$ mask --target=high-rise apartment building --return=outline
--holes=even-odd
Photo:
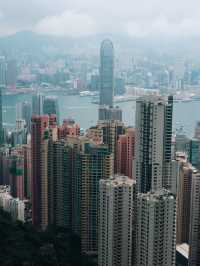
[[[193,173],[192,182],[191,201],[190,220],[190,225],[189,244],[189,266],[196,266],[200,265],[200,173],[196,172],[197,173]]]
[[[31,172],[32,168],[31,151],[31,143],[29,143],[27,144],[22,146],[24,161],[24,194],[25,198],[30,200],[31,198],[31,180],[32,174]]]
[[[103,145],[96,145],[89,143],[85,143],[83,149],[77,155],[74,161],[74,167],[75,171],[74,175],[73,192],[73,202],[73,219],[72,224],[74,228],[73,229],[76,233],[80,235],[82,252],[88,254],[93,255],[97,255],[98,247],[98,223],[99,201],[99,179],[108,179],[113,173],[113,161],[112,154],[108,150],[107,146]]]
[[[117,106],[118,107],[104,106],[100,106],[99,109],[99,120],[117,120],[122,121],[122,110]]]
[[[58,124],[59,122],[59,110],[58,101],[57,97],[51,96],[45,96],[43,103],[43,114],[51,115],[52,114],[56,115]]]
[[[139,192],[145,193],[151,190],[156,190],[164,187],[171,190],[172,177],[171,172],[171,149],[172,127],[173,96],[169,96],[167,100],[159,96],[148,96],[143,98],[138,99],[136,105],[136,133],[135,156],[135,177],[137,181],[137,187]]]
[[[108,145],[108,150],[113,154],[114,162],[114,172],[117,173],[117,143],[119,136],[125,133],[125,127],[123,123],[123,122],[116,120],[108,120],[106,121],[99,121],[98,124],[99,129],[101,129],[103,133],[103,143],[107,145]]]
[[[24,119],[26,123],[26,126],[28,130],[29,133],[31,129],[31,116],[32,114],[31,103],[30,103],[26,101],[24,101],[23,103],[22,101],[21,108],[21,119]]]
[[[11,133],[11,137],[10,135],[11,141],[11,145],[14,147],[18,145],[26,144],[27,142],[27,130],[25,120],[19,119],[17,120],[16,121],[16,126]]]
[[[0,185],[7,185],[11,184],[9,182],[9,173],[10,175],[9,166],[9,162],[8,158],[10,153],[10,149],[8,145],[7,145],[0,147]]]
[[[0,86],[0,146],[3,142],[3,119],[2,112],[3,114],[2,109],[2,89]]]
[[[185,243],[189,243],[189,237],[190,215],[190,208],[191,188],[193,171],[195,171],[195,169],[187,160],[187,155],[181,152],[180,152],[176,154],[176,159],[179,163],[179,166],[177,182],[177,206],[176,225],[177,223],[176,230],[176,243],[179,244]]]
[[[200,139],[192,139],[191,138],[190,143],[189,158],[188,158],[192,165],[195,167],[199,170],[200,170]]]
[[[41,116],[33,115],[32,118],[31,132],[32,136],[31,141],[32,163],[32,217],[33,225],[40,228],[45,229],[48,224],[48,138],[48,134],[47,130],[49,126],[49,116]]]
[[[10,163],[10,178],[11,194],[14,198],[18,198],[21,200],[25,199],[24,198],[24,160],[23,155],[17,154],[16,155],[12,155],[9,157]]]
[[[194,137],[197,139],[200,139],[200,122],[199,120],[196,124]]]
[[[125,176],[118,176],[105,180],[100,180],[99,189],[100,193],[99,198],[99,230],[98,263],[99,266],[132,266],[132,246],[133,220],[135,215],[134,210],[134,202],[136,190],[135,188],[136,184],[135,181]]]
[[[72,225],[72,190],[73,168],[73,148],[68,145],[64,140],[59,140],[55,141],[49,140],[48,157],[48,184],[49,192],[48,190],[49,198],[49,223],[58,226],[64,226],[70,229]]]
[[[127,132],[123,135],[119,135],[119,137],[117,143],[117,173],[123,174],[131,178],[133,178],[133,163],[134,155],[135,135],[135,129],[133,128],[127,128],[126,131]]]
[[[114,86],[114,50],[112,42],[107,39],[102,42],[100,52],[100,105],[113,106]]]
[[[80,134],[80,125],[76,123],[75,122],[74,120],[70,119],[66,119],[64,120],[62,125],[58,127],[58,138],[61,139],[66,139],[68,135],[69,136],[79,136]]]
[[[176,237],[176,200],[174,195],[166,190],[160,190],[160,191],[144,193],[139,193],[137,197],[137,211],[136,244],[136,249],[135,264],[133,265],[140,266],[150,266],[154,265],[159,266],[175,266]]]
[[[180,132],[178,132],[175,137],[175,152],[184,152],[188,154],[189,157],[190,151],[190,138],[185,135],[184,133]]]
[[[93,126],[95,127],[92,127],[88,129],[87,129],[86,133],[86,137],[87,137],[91,140],[96,144],[102,144],[103,142],[103,130],[97,126]]]

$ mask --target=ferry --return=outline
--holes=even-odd
[[[114,103],[121,103],[125,102],[136,101],[137,97],[135,96],[115,96],[114,99]],[[91,103],[95,104],[99,104],[99,96],[94,96],[91,101]]]
[[[97,92],[93,91],[95,92],[89,91],[82,91],[79,93],[80,97],[86,97],[95,96],[99,93]]]

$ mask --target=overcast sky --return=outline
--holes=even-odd
[[[134,37],[163,36],[161,35],[181,37],[200,36],[200,0],[0,0],[0,35],[6,35],[23,30],[30,30],[51,35],[76,37],[89,35],[97,33],[124,33]]]

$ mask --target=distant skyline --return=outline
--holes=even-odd
[[[187,37],[200,36],[200,2],[197,0],[170,0],[166,1],[154,0],[126,0],[122,1],[106,0],[43,0],[20,0],[16,1],[10,0],[0,0],[0,36],[4,36],[25,30],[30,30],[39,33],[56,36],[76,37],[87,36],[100,33],[120,33],[139,38],[165,36],[170,37]]]

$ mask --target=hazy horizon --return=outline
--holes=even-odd
[[[29,30],[38,33],[53,36],[63,36],[77,38],[77,37],[88,36],[104,33],[121,34],[136,38],[155,37],[169,37],[167,38],[182,37],[187,38],[200,36],[200,2],[196,0],[187,1],[185,0],[170,0],[165,2],[157,0],[147,0],[136,1],[132,0],[118,1],[110,0],[109,2],[105,0],[73,0],[57,0],[20,0],[16,1],[10,0],[5,1],[0,0],[0,36],[6,36],[20,31]]]

